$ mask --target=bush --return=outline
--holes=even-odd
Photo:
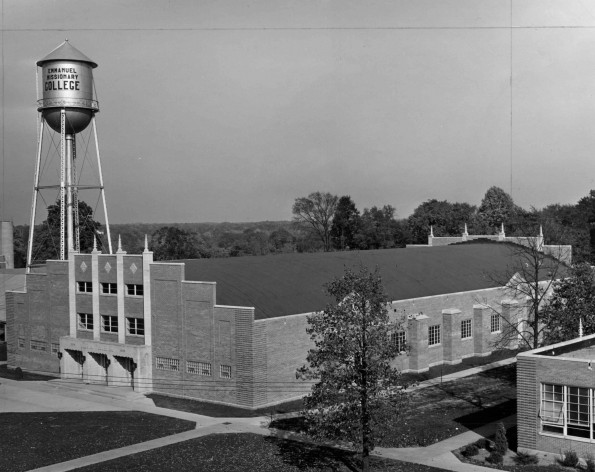
[[[499,453],[500,455],[504,456],[508,450],[508,444],[506,436],[506,430],[503,423],[499,422],[497,426],[495,438],[495,444],[494,451]]]
[[[522,465],[527,465],[536,464],[540,461],[539,460],[537,456],[532,454],[520,451],[519,451],[514,459],[517,464]]]
[[[498,452],[499,451],[493,450],[486,460],[490,463],[495,464],[501,464],[503,461],[503,455]]]
[[[573,450],[567,450],[569,451],[565,451],[563,456],[563,460],[561,461],[562,465],[569,467],[574,467],[578,464],[579,460],[577,453]]]
[[[19,367],[17,367],[14,371],[14,375],[16,380],[22,380],[23,378],[23,372],[21,368]]]
[[[489,450],[490,441],[488,439],[484,438],[479,438],[474,444],[480,449],[484,449]]]
[[[475,443],[471,443],[466,446],[462,449],[461,454],[465,457],[471,457],[476,455],[479,453],[479,449],[477,445]]]
[[[586,472],[595,472],[595,461],[593,457],[594,456],[588,455],[586,459]]]

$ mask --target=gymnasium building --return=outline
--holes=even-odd
[[[387,342],[397,342],[404,350],[393,362],[402,372],[423,372],[435,365],[460,363],[464,357],[490,355],[506,321],[519,319],[527,309],[525,300],[513,299],[503,287],[495,285],[490,274],[505,274],[512,263],[510,245],[496,242],[415,248],[192,260],[181,262],[154,262],[146,243],[143,254],[127,254],[120,246],[113,256],[95,250],[90,254],[75,254],[66,261],[47,261],[44,273],[27,273],[25,289],[6,292],[8,367],[47,373],[80,382],[129,387],[146,394],[150,392],[256,408],[303,396],[310,391],[310,385],[296,378],[296,369],[303,365],[311,342],[306,332],[308,314],[321,310],[331,301],[324,292],[322,285],[342,275],[345,267],[378,267],[391,303],[390,316],[400,324]]]

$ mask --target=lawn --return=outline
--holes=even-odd
[[[516,413],[516,366],[513,364],[449,382],[417,390],[411,393],[409,407],[393,423],[394,427],[384,432],[378,446],[387,447],[406,447],[427,446],[485,424],[511,415]],[[276,420],[272,422],[271,427],[304,433],[305,429],[303,417],[295,417]]]
[[[101,463],[93,466],[75,469],[79,472],[120,471],[135,471],[176,472],[190,471],[213,472],[246,472],[250,471],[267,472],[352,472],[358,470],[359,460],[355,454],[346,451],[246,433],[241,434],[220,434],[203,437]],[[373,472],[440,472],[442,469],[372,457],[371,462]]]
[[[163,416],[133,411],[113,412],[21,413],[0,413],[0,429],[2,436],[0,443],[0,470],[15,472],[24,471],[97,453],[194,429],[196,423]]]

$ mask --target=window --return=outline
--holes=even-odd
[[[126,285],[127,289],[127,294],[130,296],[140,296],[144,295],[143,285],[137,284],[128,284]]]
[[[572,437],[591,439],[595,439],[592,425],[595,420],[594,397],[594,389],[548,384],[541,384],[541,400],[540,415],[542,426],[542,432]]]
[[[127,322],[127,334],[132,335],[140,335],[140,336],[144,335],[144,319],[140,318],[126,318]]]
[[[500,315],[497,313],[492,313],[491,316],[490,323],[491,333],[495,333],[500,331]]]
[[[220,377],[222,378],[226,378],[230,379],[231,377],[231,366],[227,365],[220,365]]]
[[[103,315],[101,316],[102,320],[102,331],[104,332],[108,332],[117,333],[118,331],[118,320],[117,316],[113,316]]]
[[[102,293],[105,294],[117,294],[117,283],[101,283],[102,289]]]
[[[441,344],[441,338],[440,325],[432,325],[434,326],[429,326],[428,331],[428,344],[429,346]]]
[[[164,370],[179,371],[179,359],[167,358],[161,357],[157,357],[156,360],[156,368],[160,370]]]
[[[191,361],[187,361],[187,373],[194,373],[203,376],[211,376],[211,364],[209,363]]]
[[[59,350],[59,343],[51,343],[51,354],[55,356],[58,356]]]
[[[396,332],[391,332],[390,337],[391,343],[397,346],[397,350],[400,352],[405,350],[406,348],[406,335],[405,331],[398,331]]]
[[[91,293],[92,291],[92,282],[90,282],[78,281],[77,284],[78,292],[83,293]]]
[[[93,330],[93,316],[92,314],[84,313],[78,313],[78,329],[81,330]]]
[[[20,349],[24,349],[25,347],[25,339],[21,337],[19,337],[18,340],[18,348]]]
[[[466,319],[468,320],[462,320],[461,323],[461,339],[468,339],[472,337],[472,323],[471,319]]]
[[[30,349],[33,351],[37,351],[46,352],[47,350],[47,343],[43,341],[34,340],[30,340]]]

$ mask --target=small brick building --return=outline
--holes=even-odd
[[[139,391],[195,398],[255,408],[302,396],[309,391],[310,385],[296,379],[295,372],[304,362],[311,343],[306,331],[308,314],[322,309],[329,301],[321,285],[342,274],[345,266],[378,267],[391,301],[391,317],[403,323],[387,342],[406,343],[408,351],[393,361],[402,371],[424,372],[432,365],[459,363],[464,357],[489,355],[499,335],[505,319],[515,320],[525,308],[523,300],[508,300],[504,289],[493,286],[485,272],[505,270],[511,260],[508,248],[503,243],[426,248],[307,254],[285,254],[273,256],[195,260],[182,263],[156,263],[148,250],[132,256],[119,249],[116,254],[74,254],[69,261],[48,261],[45,274],[27,273],[26,290],[6,292],[8,365],[92,383],[129,386]]]
[[[595,456],[595,334],[521,353],[517,356],[518,448],[530,452],[540,452],[562,454],[570,450],[575,451],[580,457]]]

